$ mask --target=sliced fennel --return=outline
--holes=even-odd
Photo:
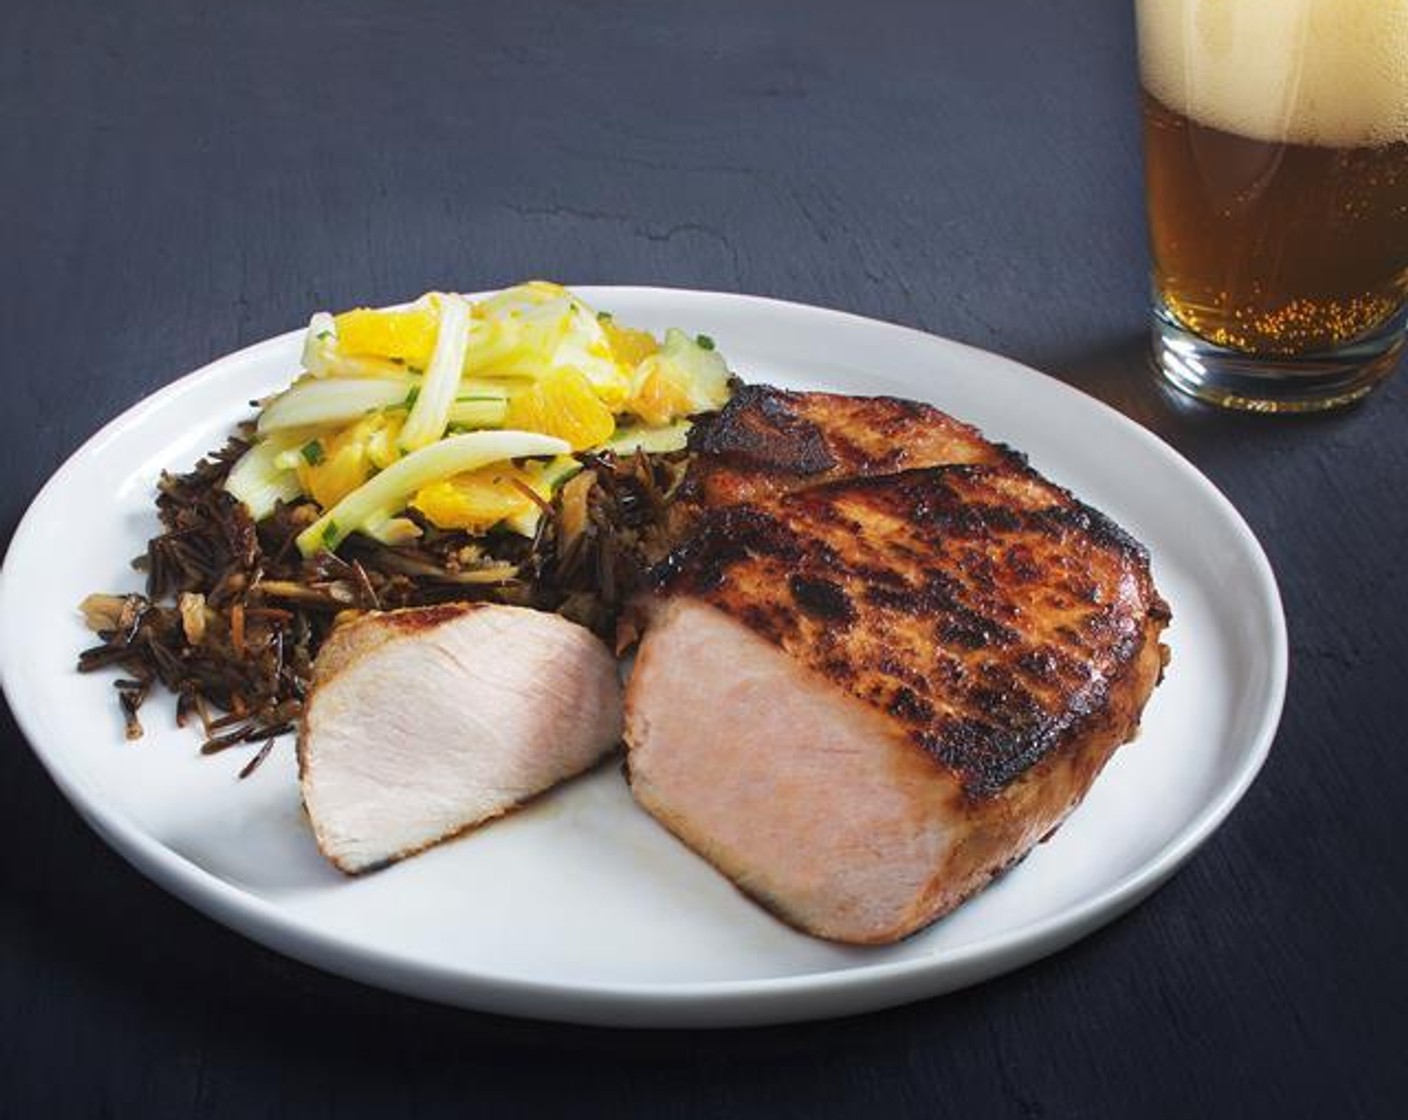
[[[563,286],[542,281],[532,281],[506,290],[478,304],[475,311],[484,337],[471,343],[468,370],[492,377],[536,377],[549,370],[566,366],[581,371],[603,402],[614,410],[624,401],[629,385],[628,373],[613,360],[610,343],[595,311]]]
[[[567,325],[563,337],[553,356],[553,364],[572,366],[584,374],[604,403],[615,410],[624,402],[629,389],[629,379],[613,359],[609,340],[596,313],[575,297],[568,300]]]
[[[468,429],[501,427],[504,423],[508,408],[509,390],[503,383],[483,378],[463,378],[459,384],[459,390],[450,408],[448,422],[450,426]]]
[[[457,400],[451,405],[448,415],[448,425],[468,429],[495,428],[503,425],[508,410],[508,401],[504,398],[471,398]]]
[[[665,333],[663,344],[658,354],[643,360],[641,366],[657,361],[682,373],[688,389],[689,414],[720,409],[729,399],[729,371],[725,360],[711,344],[707,347],[677,328],[669,328]]]
[[[333,550],[351,533],[371,523],[378,525],[388,519],[387,511],[403,510],[408,499],[420,488],[453,475],[512,458],[564,455],[571,449],[565,441],[536,433],[517,431],[480,431],[444,438],[408,454],[344,497],[296,538],[301,554],[311,556],[322,550]]]
[[[257,431],[263,435],[289,428],[339,424],[354,421],[370,412],[405,402],[419,381],[407,374],[398,378],[314,379],[300,381],[267,404],[259,416]]]
[[[358,530],[387,546],[394,546],[412,543],[420,534],[420,530],[416,524],[408,518],[391,515],[379,511],[368,515]]]
[[[431,444],[443,435],[450,421],[450,412],[456,397],[468,347],[471,309],[468,301],[458,294],[449,293],[440,296],[440,317],[434,350],[418,394],[400,434],[399,443],[403,451],[412,452]]]
[[[606,449],[623,456],[633,454],[638,450],[648,453],[662,453],[682,450],[687,446],[688,434],[693,424],[689,419],[684,418],[662,426],[619,426],[615,435],[604,445]]]
[[[302,491],[295,471],[280,465],[281,456],[290,451],[296,452],[307,436],[303,431],[272,436],[252,446],[232,467],[224,483],[225,490],[245,505],[251,518],[257,522],[272,514],[277,501],[289,502],[299,497]]]

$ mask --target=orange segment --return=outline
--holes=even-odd
[[[296,471],[302,490],[326,510],[370,478],[372,474],[390,464],[399,455],[394,443],[402,418],[375,413],[335,433],[312,440],[301,448]]]
[[[337,436],[330,439],[314,440],[305,446],[296,471],[301,488],[324,509],[328,509],[367,480],[371,473],[363,444]]]
[[[510,399],[504,428],[542,433],[566,440],[574,450],[583,450],[598,446],[614,433],[615,421],[611,411],[599,398],[587,378],[575,368],[565,366],[554,369],[516,392]]]
[[[612,319],[602,319],[602,326],[610,347],[613,359],[628,371],[634,368],[640,361],[659,350],[659,344],[652,334],[646,331],[617,325]]]
[[[424,368],[428,363],[435,344],[439,317],[432,308],[421,308],[402,311],[384,311],[361,308],[346,312],[335,317],[339,350],[349,355],[365,355],[396,359]]]
[[[661,426],[692,412],[691,388],[687,374],[673,365],[658,360],[645,362],[637,371],[631,394],[623,405],[624,410],[637,416],[648,426]]]
[[[514,484],[531,485],[532,479],[527,473],[511,464],[498,464],[466,473],[421,488],[409,503],[438,527],[444,529],[460,529],[475,533],[485,532],[504,518],[527,512],[536,503]]]

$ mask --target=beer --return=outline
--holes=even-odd
[[[1332,352],[1386,329],[1408,300],[1408,0],[1137,0],[1149,218],[1155,287],[1166,309],[1187,329],[1215,345],[1250,354],[1291,356]]]

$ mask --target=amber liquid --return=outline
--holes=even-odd
[[[1220,346],[1256,354],[1299,355],[1333,350],[1371,333],[1392,317],[1408,298],[1408,143],[1345,149],[1264,142],[1205,126],[1172,110],[1145,92],[1143,102],[1146,169],[1154,280],[1167,308],[1191,331]]]

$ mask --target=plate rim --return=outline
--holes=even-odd
[[[165,409],[228,366],[247,364],[301,336],[304,327],[283,332],[214,358],[135,402],[97,430],[64,460],[31,499],[11,538],[0,572],[0,683],[20,731],[52,781],[100,838],[143,875],[200,912],[252,940],[316,968],[381,988],[453,1006],[589,1025],[670,1027],[755,1025],[817,1019],[869,1011],[940,994],[984,980],[1063,948],[1133,907],[1174,874],[1226,819],[1255,779],[1270,753],[1284,708],[1289,664],[1287,625],[1279,586],[1266,552],[1236,507],[1201,470],[1164,440],[1101,400],[1007,356],[899,323],[824,306],[742,293],[650,285],[567,285],[590,303],[618,298],[713,300],[840,321],[858,330],[879,328],[953,354],[1006,365],[1014,375],[1037,378],[1076,406],[1091,409],[1144,445],[1217,507],[1256,575],[1261,622],[1268,623],[1272,644],[1264,663],[1267,699],[1234,772],[1156,855],[1102,890],[1052,913],[982,939],[924,956],[762,978],[696,981],[587,981],[570,984],[448,966],[347,938],[219,876],[156,840],[123,811],[106,803],[59,753],[40,746],[43,735],[27,698],[15,695],[8,666],[17,643],[4,641],[14,612],[13,559],[23,555],[35,530],[35,512],[87,458],[158,409]],[[874,998],[848,999],[857,989],[873,989]]]

